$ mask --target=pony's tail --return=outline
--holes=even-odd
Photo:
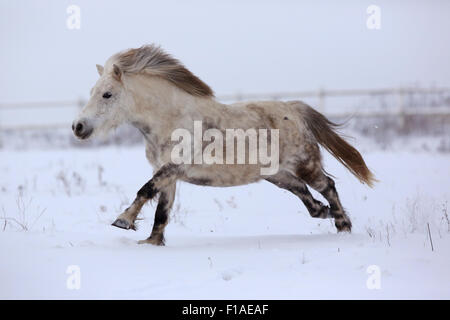
[[[305,106],[306,108],[302,110],[305,118],[306,124],[309,129],[319,144],[329,152],[351,172],[361,183],[365,183],[371,188],[376,180],[372,172],[367,167],[363,158],[359,152],[339,135],[336,130],[341,126],[330,121],[323,115],[309,106]]]

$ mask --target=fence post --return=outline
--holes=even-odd
[[[317,95],[318,97],[318,111],[322,113],[326,112],[325,111],[325,99],[326,93],[324,89],[323,88],[319,88]]]
[[[397,112],[399,116],[399,120],[400,122],[399,126],[402,133],[406,130],[406,126],[407,122],[405,110],[404,101],[404,95],[405,91],[404,89],[400,87],[399,89],[398,87],[396,91],[397,95]]]

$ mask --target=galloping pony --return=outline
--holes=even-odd
[[[100,77],[91,91],[90,99],[72,125],[73,133],[80,139],[87,139],[99,133],[104,133],[125,123],[135,126],[145,137],[146,156],[154,171],[153,177],[142,186],[133,202],[111,225],[125,229],[136,229],[135,222],[141,209],[146,202],[156,197],[158,201],[151,235],[146,239],[138,242],[164,246],[164,229],[168,222],[169,213],[174,202],[176,184],[179,180],[197,185],[222,187],[246,185],[263,179],[298,196],[313,218],[333,218],[338,231],[351,231],[352,224],[340,201],[333,180],[323,169],[319,145],[328,151],[350,171],[361,182],[371,186],[376,180],[358,151],[336,133],[337,125],[331,122],[323,115],[301,101],[253,101],[225,105],[216,100],[210,87],[188,70],[184,65],[156,45],[146,45],[139,48],[122,51],[109,58],[104,66],[96,65]],[[257,129],[255,134],[260,135],[261,129],[278,130],[278,166],[276,172],[262,174],[263,163],[181,163],[173,160],[173,149],[179,142],[172,137],[174,131],[181,128],[193,134],[196,121],[201,123],[203,130],[213,129],[222,133],[231,128],[246,130]],[[311,196],[308,186],[317,191],[328,201],[327,206]],[[203,152],[207,144],[204,140],[199,148],[193,148],[194,153]],[[228,146],[224,146],[223,153],[231,152]]]

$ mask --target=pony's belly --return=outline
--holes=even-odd
[[[206,186],[223,187],[244,185],[255,182],[261,179],[260,168],[258,165],[250,165],[216,165],[193,167],[187,170],[186,175],[182,180],[186,182],[198,185]]]

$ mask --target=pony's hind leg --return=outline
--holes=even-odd
[[[285,189],[293,193],[299,197],[302,201],[306,207],[311,216],[315,218],[331,218],[330,212],[330,208],[324,205],[319,201],[313,198],[307,187],[305,183],[299,179],[289,172],[285,171],[280,171],[276,174],[265,179],[281,188]]]
[[[175,197],[176,184],[175,183],[161,190],[159,197],[157,208],[155,214],[154,222],[151,234],[148,239],[138,241],[139,244],[143,244],[148,243],[156,245],[164,245],[164,231],[165,227],[168,223],[169,213],[172,207]]]
[[[317,191],[329,202],[330,208],[330,212],[335,221],[335,225],[338,231],[338,232],[345,231],[350,232],[352,226],[350,218],[347,215],[341,203],[337,192],[335,187],[335,183],[333,179],[328,176],[321,170],[319,175],[312,180],[306,183],[310,186]]]
[[[330,214],[335,220],[335,225],[338,231],[351,231],[351,223],[350,219],[346,214],[337,194],[334,181],[325,174],[322,166],[319,146],[316,144],[309,144],[305,146],[305,153],[303,156],[307,155],[308,157],[297,164],[296,169],[296,176],[300,179],[308,184],[312,188],[320,193],[328,202],[330,206]]]

